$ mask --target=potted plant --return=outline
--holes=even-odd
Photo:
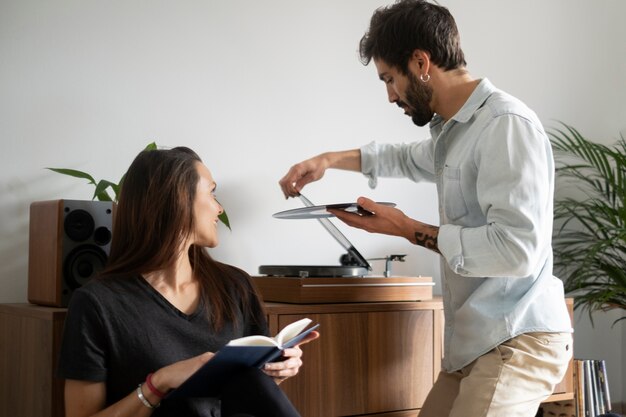
[[[560,127],[548,130],[557,161],[557,184],[564,186],[557,191],[569,190],[575,190],[575,195],[556,195],[554,206],[555,231],[554,242],[555,266],[564,281],[565,291],[575,296],[575,307],[588,310],[590,317],[592,312],[626,308],[626,140],[622,136],[614,146],[607,146],[589,141],[574,128],[562,123]],[[615,321],[624,320],[626,315]]]
[[[95,186],[95,190],[91,200],[110,201],[117,203],[122,185],[124,176],[116,183],[103,179],[97,181],[89,174],[85,172],[77,170],[64,168],[48,168],[50,170],[62,174],[78,178],[85,179],[91,184]],[[230,222],[225,210],[218,216],[223,224],[230,230],[231,230]],[[145,147],[144,150],[153,150],[157,149],[156,143],[152,142]],[[109,193],[109,189],[113,192],[113,197]]]

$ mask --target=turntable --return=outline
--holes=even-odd
[[[303,278],[312,277],[362,277],[368,274],[372,269],[370,264],[353,245],[328,218],[333,216],[327,209],[340,209],[365,216],[372,214],[355,203],[345,203],[316,206],[301,193],[300,198],[306,207],[275,213],[272,217],[283,219],[317,219],[331,235],[347,252],[340,257],[340,265],[262,265],[258,268],[260,274],[272,276],[299,277]],[[378,203],[393,207],[395,203],[380,202]]]
[[[383,259],[387,261],[384,277],[367,275],[372,269],[370,264],[328,218],[333,216],[327,209],[336,208],[357,213],[364,216],[374,214],[364,210],[355,203],[337,204],[322,206],[314,206],[305,196],[299,195],[306,207],[273,214],[277,218],[316,218],[347,252],[340,257],[340,265],[261,265],[258,272],[265,275],[252,277],[265,302],[266,301],[307,304],[316,303],[375,302],[415,301],[432,299],[432,289],[434,285],[431,277],[410,277],[390,276],[390,261],[403,261],[405,255],[391,255]],[[396,206],[392,203],[378,203],[390,206]]]

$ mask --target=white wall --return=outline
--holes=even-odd
[[[223,230],[221,244],[213,256],[255,273],[260,264],[337,263],[343,249],[314,221],[274,220],[271,213],[300,206],[296,200],[284,200],[276,182],[293,163],[326,150],[352,148],[371,140],[408,141],[427,138],[428,130],[415,128],[397,107],[388,105],[383,85],[378,81],[373,66],[363,67],[357,59],[357,45],[375,8],[387,3],[380,0],[256,1],[88,1],[0,0],[0,302],[26,302],[28,229],[28,205],[33,201],[64,198],[89,199],[93,189],[79,181],[44,170],[47,166],[76,168],[117,182],[136,153],[152,140],[163,146],[188,145],[201,154],[219,184],[218,197],[228,211],[234,231]],[[489,77],[496,85],[527,102],[548,126],[557,119],[572,124],[590,137],[608,142],[626,132],[626,54],[625,1],[557,0],[548,1],[443,0],[457,18],[470,71],[477,77]],[[438,222],[434,186],[399,180],[381,180],[378,190],[369,190],[361,175],[330,171],[324,180],[308,187],[306,195],[316,203],[352,201],[360,195],[394,202],[410,216],[429,222]],[[610,375],[615,399],[626,398],[624,344],[626,323],[608,328],[614,318],[599,316],[592,330],[584,317],[577,323],[577,354],[588,357],[601,355],[611,361]],[[394,264],[395,274],[434,276],[439,284],[438,257],[399,239],[372,235],[338,226],[366,257],[379,257],[393,253],[408,253],[407,262]],[[596,340],[609,339],[616,349],[600,349]],[[374,272],[381,273],[382,263],[377,261]]]

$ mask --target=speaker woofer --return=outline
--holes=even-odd
[[[101,249],[94,245],[81,245],[70,252],[66,258],[64,264],[64,278],[69,289],[74,290],[83,285],[103,269],[107,261],[107,254]]]
[[[91,214],[85,210],[79,209],[68,211],[71,209],[66,208],[67,215],[64,222],[64,229],[67,236],[71,239],[78,242],[82,242],[88,239],[93,234],[95,225],[94,220]]]

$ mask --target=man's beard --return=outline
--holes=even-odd
[[[409,71],[408,73],[409,85],[406,94],[406,105],[408,106],[410,115],[414,124],[418,126],[424,126],[432,120],[434,113],[430,107],[433,92],[431,87],[424,83],[421,83],[415,75]],[[405,103],[399,102],[398,105],[401,106]]]

